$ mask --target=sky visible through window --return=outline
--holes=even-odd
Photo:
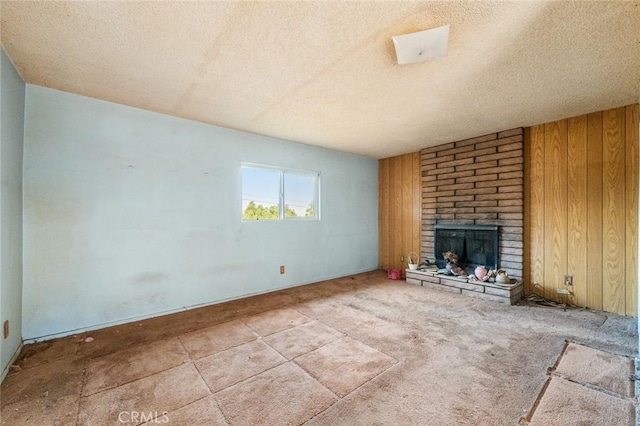
[[[300,216],[305,216],[306,211],[312,204],[315,191],[314,185],[315,177],[311,175],[292,174],[286,173],[284,178],[285,196],[285,204],[295,211]]]
[[[246,208],[250,201],[254,201],[258,205],[269,207],[273,205],[278,205],[279,201],[280,183],[280,172],[277,170],[271,170],[252,168],[242,168],[242,175],[243,197],[243,210]]]
[[[279,205],[280,181],[280,170],[273,170],[258,168],[242,167],[242,182],[243,192],[242,209],[245,210],[248,204],[252,201],[257,205],[261,205],[267,208]],[[285,205],[294,210],[298,216],[304,217],[309,206],[313,204],[315,192],[315,176],[311,174],[298,174],[285,171],[284,180]]]

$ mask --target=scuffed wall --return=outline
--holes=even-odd
[[[0,275],[0,331],[5,320],[9,322],[9,334],[6,339],[0,334],[1,347],[2,379],[6,375],[8,366],[22,344],[22,293],[23,289],[22,274],[22,180],[25,84],[2,49],[0,49],[1,73],[0,77],[1,103],[0,132],[1,136],[0,155]]]
[[[28,84],[26,100],[25,166],[24,175],[25,312],[24,339],[69,334],[76,330],[89,329],[325,279],[376,269],[378,264],[377,181],[377,160],[207,125]],[[241,161],[321,172],[321,222],[241,222]],[[286,265],[286,274],[279,275],[279,265]]]

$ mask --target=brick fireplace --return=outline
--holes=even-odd
[[[421,259],[441,259],[441,253],[435,254],[434,227],[436,223],[498,225],[499,266],[507,270],[510,276],[521,279],[523,272],[524,187],[524,137],[522,127],[428,148],[421,150],[422,221],[421,232]]]

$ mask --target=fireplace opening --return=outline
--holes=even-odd
[[[443,255],[444,252],[451,251],[455,253],[459,259],[458,265],[464,269],[469,273],[479,265],[483,265],[488,269],[495,269],[499,264],[498,229],[498,225],[483,225],[471,224],[467,225],[459,224],[435,224],[435,257],[438,268],[445,268],[445,262]]]

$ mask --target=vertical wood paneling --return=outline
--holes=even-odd
[[[412,251],[419,253],[420,247],[420,226],[421,196],[420,157],[419,152],[400,156],[379,160],[379,262],[381,268],[387,270],[393,268],[405,269],[407,265],[407,254]],[[404,255],[404,262],[400,257]]]
[[[587,241],[588,247],[587,254],[589,269],[587,280],[587,306],[594,309],[602,309],[603,270],[602,265],[602,213],[603,169],[602,156],[603,152],[602,137],[602,112],[587,115],[587,170],[588,178],[587,187],[588,191],[587,200]]]
[[[625,127],[626,132],[625,143],[626,177],[626,251],[627,256],[626,275],[626,315],[634,316],[637,315],[638,304],[638,276],[637,272],[638,258],[637,250],[638,246],[638,193],[639,165],[638,161],[639,151],[639,137],[638,133],[639,119],[639,106],[636,104],[626,108]]]
[[[528,217],[528,233],[529,237],[528,248],[528,258],[531,259],[529,271],[530,275],[529,289],[527,293],[533,293],[538,294],[539,289],[536,284],[543,285],[544,281],[544,256],[545,240],[544,236],[545,224],[545,213],[544,209],[545,203],[545,138],[544,125],[532,127],[530,131],[530,147],[528,155],[529,163],[528,172],[530,179],[529,184],[529,191],[525,198],[529,204]]]
[[[414,245],[415,243],[415,248],[411,248],[419,254],[421,253],[421,201],[421,180],[420,153],[418,152],[412,154],[412,190],[413,190],[411,206],[412,206],[412,212],[411,231],[412,229],[411,240]]]
[[[402,156],[402,201],[404,205],[402,223],[404,224],[400,232],[401,232],[403,236],[401,249],[406,249],[406,253],[419,250],[419,246],[412,247],[412,240],[411,242],[413,220],[412,216],[413,206],[413,193],[412,189],[413,179],[412,173],[413,175],[412,154]],[[405,260],[402,264],[402,269],[406,269],[408,266],[408,260],[405,256]]]
[[[387,269],[389,264],[390,235],[389,228],[390,219],[389,204],[390,199],[389,184],[389,159],[383,159],[379,161],[379,219],[379,264],[382,269]]]
[[[625,232],[626,228],[625,219],[626,198],[625,183],[624,133],[625,115],[624,107],[606,111],[603,115],[603,247],[603,273],[605,285],[603,289],[603,309],[612,312],[625,312],[625,277],[626,273],[625,250],[626,245]]]
[[[402,263],[400,260],[400,254],[402,251],[402,212],[403,208],[402,195],[402,157],[394,157],[391,159],[390,180],[391,201],[390,242],[391,240],[390,262],[391,268],[398,268],[402,269]]]
[[[545,216],[545,242],[544,255],[545,259],[544,288],[545,298],[557,298],[555,289],[560,286],[567,267],[567,147],[566,143],[567,133],[567,120],[545,124],[545,206],[544,210]]]
[[[543,284],[545,297],[558,300],[556,289],[563,287],[563,277],[567,274],[574,276],[572,303],[622,314],[637,315],[638,259],[638,181],[639,177],[638,104],[531,127],[528,131],[528,151],[525,159],[528,182],[526,190],[527,219],[526,223],[528,276],[532,283],[537,281]],[[531,287],[532,292],[541,293]]]
[[[587,258],[587,145],[587,115],[568,119],[567,138],[568,161],[567,174],[568,200],[567,244],[568,248],[566,273],[573,276],[573,298],[572,303],[582,306],[586,306]]]

